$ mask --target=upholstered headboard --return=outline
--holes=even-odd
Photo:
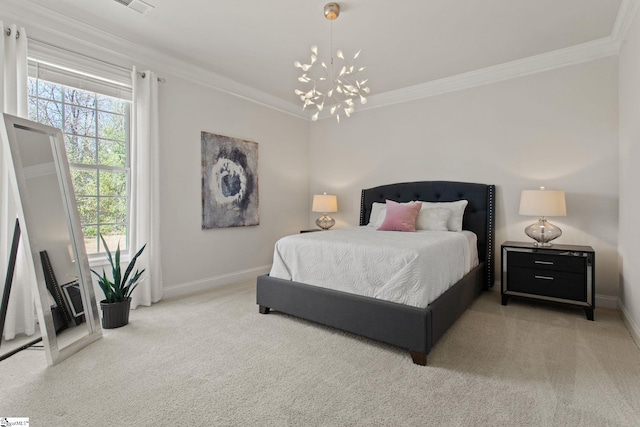
[[[467,200],[468,204],[463,217],[463,229],[471,231],[477,235],[479,261],[485,263],[486,271],[485,275],[487,288],[493,286],[494,276],[494,235],[495,213],[495,186],[482,184],[444,181],[424,181],[404,183],[390,184],[362,190],[361,199],[360,225],[366,225],[369,221],[373,202],[385,203],[387,199],[399,202],[419,201],[442,202],[450,202],[460,200]]]

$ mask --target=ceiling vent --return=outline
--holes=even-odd
[[[141,14],[145,14],[154,9],[153,6],[141,0],[113,0],[118,3],[127,7]]]

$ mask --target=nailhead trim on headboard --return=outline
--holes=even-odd
[[[494,258],[494,234],[495,230],[494,228],[495,206],[495,186],[493,185],[488,186],[487,215],[487,255],[486,260],[487,266],[486,270],[487,280],[487,287],[493,287],[494,283],[494,268],[493,264]]]

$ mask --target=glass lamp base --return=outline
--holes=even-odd
[[[335,220],[329,216],[325,214],[324,214],[316,220],[316,225],[320,228],[324,230],[328,230],[330,228],[335,225]]]
[[[537,246],[546,247],[552,246],[551,241],[561,236],[562,232],[560,228],[548,222],[545,217],[541,217],[537,222],[525,228],[525,234],[537,242]]]

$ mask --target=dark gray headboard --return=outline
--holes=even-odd
[[[460,200],[465,200],[469,202],[465,210],[463,221],[463,229],[471,231],[477,235],[478,243],[478,254],[480,262],[485,262],[485,274],[487,287],[492,287],[494,279],[493,265],[494,259],[495,192],[495,186],[482,184],[444,181],[424,181],[392,184],[362,190],[361,201],[360,225],[366,225],[369,221],[373,202],[385,203],[386,199],[402,202],[415,201],[448,202]]]

